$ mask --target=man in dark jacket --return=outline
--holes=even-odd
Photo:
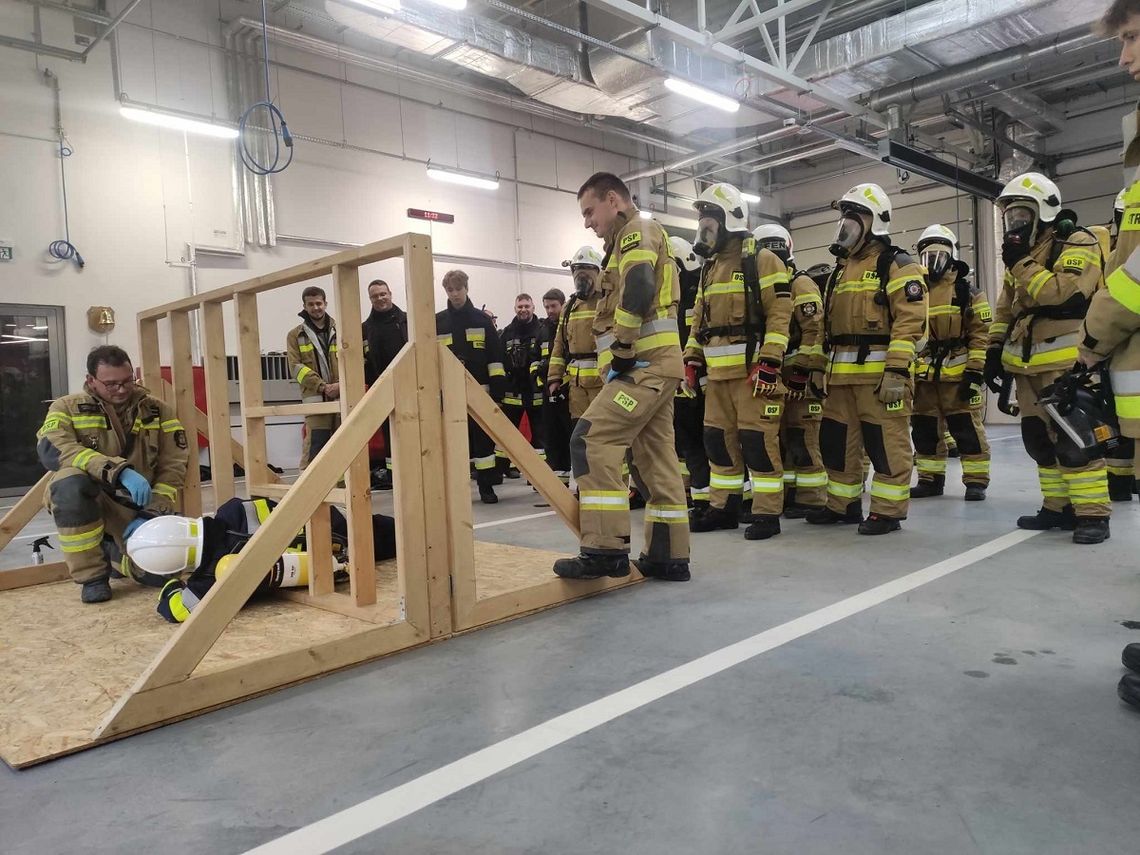
[[[490,318],[474,306],[468,296],[468,276],[463,270],[451,270],[443,276],[443,286],[448,298],[448,306],[436,315],[437,336],[464,365],[468,373],[499,403],[503,400],[505,388],[505,373],[500,339]],[[489,504],[497,503],[498,499],[493,489],[496,479],[496,467],[493,443],[474,421],[468,418],[468,433],[471,459],[476,471],[476,478],[482,502]]]
[[[515,426],[519,427],[525,413],[528,420],[532,445],[544,458],[543,441],[543,376],[549,361],[551,336],[547,325],[535,316],[533,298],[523,292],[516,297],[514,318],[501,334],[507,378],[507,389],[501,408]],[[499,452],[499,468],[504,471],[509,467],[509,458]]]
[[[542,362],[540,374],[544,389],[543,408],[544,445],[548,463],[564,482],[568,484],[570,467],[569,446],[571,423],[568,397],[560,395],[551,400],[547,389],[549,365],[550,360],[548,355]],[[542,322],[545,327],[545,334],[552,350],[555,336],[566,299],[564,294],[559,288],[552,288],[543,295],[543,305],[546,317]]]
[[[390,287],[385,281],[378,279],[371,282],[368,287],[368,295],[373,309],[362,325],[365,359],[365,380],[368,385],[373,384],[387,368],[408,339],[406,313],[393,303]],[[383,432],[385,459],[379,462],[373,473],[372,485],[375,490],[392,490],[392,475],[391,438],[389,421],[385,420],[381,428]]]

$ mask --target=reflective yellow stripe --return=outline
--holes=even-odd
[[[73,421],[73,426],[78,429],[90,428],[97,429],[103,429],[107,427],[107,423],[105,417],[101,415],[90,415],[86,416],[76,416]]]
[[[714,489],[734,491],[739,491],[743,489],[744,479],[743,473],[735,475],[725,475],[714,473],[710,473],[710,487]]]
[[[1035,300],[1044,286],[1054,275],[1050,270],[1042,270],[1031,278],[1030,282],[1026,287],[1026,293]]]
[[[774,332],[770,332],[765,334],[763,342],[764,345],[772,344],[776,344],[786,348],[789,342],[789,337],[780,333]]]
[[[915,461],[915,465],[919,472],[926,472],[936,474],[944,474],[947,470],[947,460],[942,458],[916,457]]]
[[[253,504],[259,524],[263,524],[271,513],[267,500],[263,499],[254,499]]]
[[[671,331],[643,337],[637,340],[635,347],[635,353],[639,354],[649,350],[661,347],[672,346],[680,347],[680,336],[677,330]]]
[[[765,288],[772,287],[777,284],[785,284],[791,282],[790,274],[787,271],[770,274],[759,279],[759,284],[762,291]]]
[[[186,608],[182,598],[183,590],[178,590],[165,600],[167,607],[175,621],[181,623],[186,621],[190,615],[190,610]]]
[[[996,338],[1004,336],[1008,330],[1009,324],[1005,322],[993,322],[989,328],[989,335],[994,338]]]
[[[176,432],[184,429],[182,423],[177,419],[172,419],[161,422],[161,427],[163,432],[170,433]]]
[[[73,467],[81,469],[86,469],[91,460],[99,453],[91,449],[84,449],[76,455],[72,462]]]
[[[642,318],[619,307],[615,311],[614,317],[615,325],[633,329],[639,329],[643,323]]]
[[[846,484],[829,479],[827,485],[827,492],[837,497],[852,500],[857,499],[862,495],[863,487],[862,483],[850,484]]]
[[[61,552],[68,553],[78,553],[99,547],[104,537],[104,526],[100,523],[97,527],[75,534],[59,534]]]
[[[1140,285],[1122,265],[1106,278],[1106,286],[1111,296],[1125,308],[1135,314],[1140,314]]]
[[[890,501],[906,501],[910,496],[910,488],[909,484],[901,485],[893,485],[884,483],[877,480],[873,480],[871,485],[870,494],[873,498],[878,498]]]
[[[909,341],[903,340],[891,340],[888,347],[888,352],[893,351],[907,353],[913,356],[915,353],[915,344]]]
[[[967,359],[970,361],[981,361],[985,359],[986,351],[983,349],[969,349],[967,353]]]
[[[1140,419],[1140,395],[1115,395],[1115,406],[1118,417],[1125,419]]]
[[[645,263],[652,265],[657,261],[657,252],[645,249],[633,249],[623,254],[620,259],[618,267],[620,275],[624,277],[629,268],[638,264]]]
[[[889,281],[885,289],[887,294],[890,295],[894,293],[901,288],[908,282],[913,281],[917,281],[914,276],[907,275]]]
[[[488,363],[488,373],[490,377],[503,376],[505,377],[505,370],[502,363]]]
[[[1059,498],[1063,499],[1068,497],[1068,491],[1060,471],[1056,469],[1038,467],[1039,484],[1044,498]]]
[[[834,290],[836,294],[867,292],[879,291],[879,285],[877,281],[869,282],[855,281],[839,283]]]
[[[960,313],[959,307],[947,304],[947,305],[930,306],[928,310],[928,317],[934,317],[956,315]]]
[[[296,380],[299,382],[303,381],[308,375],[315,373],[307,367],[300,364],[297,369]]]
[[[855,363],[832,363],[829,370],[831,374],[844,375],[862,375],[879,374],[884,372],[885,366],[884,362],[868,362],[862,365]]]
[[[310,352],[314,351],[314,346],[311,344],[299,344],[299,352],[304,353]]]
[[[721,283],[713,283],[704,287],[704,295],[707,297],[721,295],[744,294],[745,287],[743,282],[725,282]]]
[[[465,337],[467,341],[472,343],[485,342],[486,338],[486,330],[480,329],[469,328],[465,330]]]
[[[818,488],[827,486],[828,482],[828,478],[826,472],[818,473],[795,473],[794,480],[797,488]]]
[[[161,482],[156,482],[153,488],[154,492],[167,498],[174,502],[177,496],[177,491],[175,487]]]
[[[964,474],[984,474],[988,475],[990,471],[990,461],[986,460],[964,460],[962,463],[962,469]]]
[[[646,522],[659,522],[669,524],[688,524],[688,513],[686,505],[664,505],[646,504],[644,518]]]
[[[793,299],[793,306],[797,307],[808,304],[815,304],[822,307],[822,299],[818,296],[814,294],[804,294]]]
[[[752,480],[752,492],[762,494],[771,494],[780,493],[784,488],[783,477],[761,477],[753,475]]]
[[[629,495],[627,491],[592,491],[580,490],[579,501],[580,511],[606,511],[629,512]]]
[[[1080,247],[1078,248],[1069,248],[1062,252],[1058,259],[1057,263],[1066,266],[1084,268],[1087,263],[1092,263],[1097,267],[1101,267],[1101,259],[1099,251],[1094,251],[1088,248]],[[1072,264],[1071,261],[1079,261],[1079,264]]]
[[[449,347],[453,344],[453,338],[451,332],[446,334],[441,334],[437,335],[437,340],[441,343]]]

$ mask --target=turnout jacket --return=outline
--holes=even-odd
[[[1027,256],[1006,271],[989,332],[990,343],[1003,345],[1002,364],[1011,374],[1034,375],[1069,369],[1077,359],[1080,328],[1090,300],[1102,281],[1100,248],[1096,236],[1078,229],[1066,241],[1061,241],[1053,229],[1048,228]]]
[[[792,309],[791,290],[791,273],[781,259],[769,250],[757,247],[754,238],[730,237],[722,250],[703,267],[684,357],[702,361],[711,380],[727,380],[747,377],[752,366],[762,358],[781,365],[788,345]],[[758,281],[753,294],[746,281],[745,265],[754,263],[748,256],[754,258]]]
[[[547,373],[551,347],[550,328],[544,320],[533,316],[526,325],[515,317],[501,333],[507,388],[503,403],[519,406],[528,405],[541,406],[544,383],[543,377]]]
[[[785,378],[789,375],[791,368],[798,368],[805,371],[826,370],[826,360],[823,348],[823,302],[819,287],[813,279],[804,272],[797,271],[792,273],[791,292],[792,306],[788,346],[784,356]]]
[[[593,330],[596,305],[600,297],[599,291],[595,290],[583,299],[576,293],[572,294],[562,310],[552,344],[547,381],[563,380],[571,385],[587,388],[600,388],[603,384],[598,368],[598,359]]]
[[[339,382],[338,350],[335,323],[331,315],[326,315],[326,324],[324,330],[318,330],[303,310],[298,315],[303,322],[288,333],[286,342],[288,361],[295,380],[300,384],[302,403],[318,403],[324,400],[323,391],[326,384]]]
[[[678,272],[664,228],[654,220],[641,220],[635,207],[619,214],[604,242],[603,270],[593,329],[595,335],[600,374],[605,377],[614,355],[649,363],[644,371],[663,378],[682,379],[684,375],[677,321],[679,298]]]
[[[910,371],[919,343],[926,333],[927,297],[923,268],[909,254],[899,251],[891,261],[884,282],[879,276],[880,254],[890,251],[881,240],[871,240],[858,254],[838,264],[829,281],[825,296],[825,347],[828,357],[829,383],[837,385],[879,385],[886,367]]]
[[[114,489],[123,470],[131,467],[152,484],[152,497],[147,509],[159,513],[171,513],[179,507],[179,491],[184,487],[189,454],[189,443],[185,430],[171,407],[138,385],[124,408],[117,409],[97,396],[88,385],[84,392],[65,396],[53,401],[37,434],[37,453],[45,469],[54,472],[67,467],[81,469],[108,490]]]
[[[362,322],[362,333],[365,361],[365,383],[371,385],[391,363],[408,339],[406,312],[394,305],[389,311],[379,312],[373,309],[368,317]]]
[[[971,286],[954,268],[935,281],[929,282],[928,337],[926,345],[918,354],[915,377],[920,381],[957,383],[961,381],[966,370],[981,372],[984,368],[985,354],[993,313],[984,292]]]
[[[500,338],[490,318],[468,300],[460,309],[453,309],[450,304],[436,315],[437,339],[448,347],[463,364],[468,372],[497,401],[503,400],[506,380]]]

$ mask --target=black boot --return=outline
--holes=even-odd
[[[1034,515],[1026,515],[1018,518],[1017,527],[1028,530],[1049,530],[1055,528],[1072,532],[1076,527],[1076,519],[1072,506],[1068,505],[1061,511],[1050,510],[1043,507]]]
[[[1136,708],[1140,708],[1140,675],[1134,674],[1126,674],[1121,679],[1117,688],[1118,695],[1121,700]]]
[[[83,583],[81,591],[81,601],[86,604],[91,604],[109,601],[112,597],[112,592],[108,578],[104,577]]]
[[[375,470],[372,474],[372,489],[380,491],[388,491],[393,489],[393,481],[391,471],[385,468]]]
[[[739,515],[728,508],[716,508],[711,506],[699,513],[696,508],[690,517],[689,526],[691,532],[707,532],[717,530],[732,530],[739,527]]]
[[[1133,671],[1140,672],[1140,643],[1130,643],[1122,650],[1122,664],[1126,667]]]
[[[1135,485],[1135,479],[1133,476],[1121,475],[1115,475],[1110,472],[1107,476],[1109,493],[1111,501],[1116,502],[1131,502]]]
[[[790,508],[796,507],[796,486],[785,486],[783,497],[783,508],[782,512],[786,514]]]
[[[691,577],[688,561],[652,561],[642,553],[633,564],[644,577],[667,581],[689,581]]]
[[[969,502],[984,501],[986,498],[986,493],[987,485],[977,484],[967,484],[965,491],[964,500]]]
[[[559,559],[554,564],[553,569],[555,574],[564,579],[587,580],[608,576],[618,578],[628,576],[630,572],[628,555],[622,554],[581,554],[574,558]]]
[[[754,515],[752,509],[752,499],[747,499],[742,501],[740,519],[745,523],[750,523],[754,521]]]
[[[780,534],[780,521],[778,515],[755,515],[752,522],[747,528],[744,535],[746,540],[765,540]]]
[[[824,507],[810,510],[806,513],[805,518],[808,523],[813,525],[858,524],[863,522],[861,503],[858,499],[848,504],[845,512],[841,514],[832,510],[828,507]]]
[[[629,492],[629,500],[630,510],[635,510],[644,508],[646,505],[646,500],[636,488],[631,488]]]
[[[482,503],[487,504],[496,504],[499,500],[492,486],[480,486],[479,492]]]
[[[794,504],[792,505],[785,505],[783,513],[784,518],[791,520],[797,520],[806,518],[809,513],[816,512],[823,509],[804,505]]]
[[[920,477],[917,483],[910,491],[910,498],[922,498],[940,496],[944,495],[945,481],[945,475],[939,474],[934,476],[924,477]]]
[[[859,525],[858,532],[861,535],[877,536],[897,531],[901,529],[900,520],[875,513],[870,513],[865,521]]]
[[[1110,538],[1109,518],[1076,517],[1076,524],[1073,535],[1073,542],[1079,544],[1099,544]]]

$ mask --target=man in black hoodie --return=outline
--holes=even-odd
[[[316,403],[338,400],[340,396],[338,353],[335,322],[327,312],[326,293],[318,286],[309,286],[302,291],[303,309],[298,315],[302,323],[287,334],[287,352],[291,373],[300,387],[302,403]],[[305,416],[306,433],[299,467],[303,470],[325,445],[340,422],[340,414],[320,414]]]
[[[362,325],[365,359],[365,378],[367,386],[373,384],[390,364],[408,339],[406,313],[393,303],[390,288],[384,280],[372,280],[368,287],[368,295],[373,309]],[[382,426],[385,452],[385,459],[378,464],[372,479],[374,489],[392,490],[392,475],[391,438],[389,421],[385,420]]]
[[[502,402],[505,389],[505,373],[500,340],[490,317],[474,306],[468,296],[468,275],[460,270],[451,270],[443,276],[443,285],[448,301],[447,307],[436,315],[437,336],[464,365],[468,373],[498,402]],[[472,419],[468,418],[468,434],[471,460],[474,466],[481,499],[486,504],[498,503],[493,487],[497,479],[494,444]]]
[[[544,365],[548,363],[552,337],[546,324],[535,316],[533,300],[529,294],[521,293],[516,297],[514,318],[501,334],[507,377],[507,388],[502,407],[504,412],[516,427],[520,426],[524,413],[528,419],[531,436],[531,445],[545,458],[543,447],[543,409]],[[505,455],[499,458],[500,469],[506,469],[509,462]]]

